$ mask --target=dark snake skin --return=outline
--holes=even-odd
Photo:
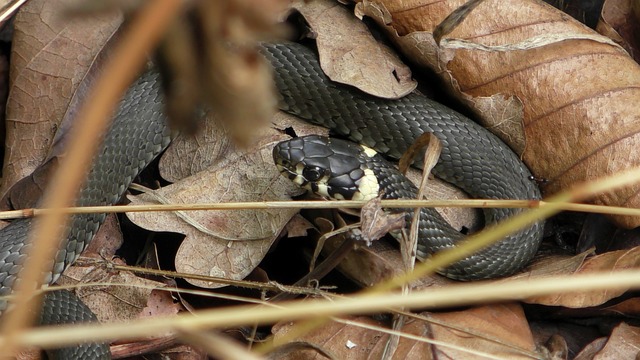
[[[330,128],[337,134],[370,147],[391,158],[399,159],[416,138],[425,132],[431,132],[441,140],[443,148],[439,161],[433,170],[434,175],[462,189],[474,198],[499,199],[540,199],[540,191],[530,178],[530,172],[510,148],[484,128],[460,114],[415,92],[398,100],[378,99],[353,88],[332,82],[325,76],[313,51],[299,44],[266,45],[265,54],[274,66],[276,74],[276,83],[281,96],[281,109],[296,115],[312,123]],[[533,257],[541,242],[543,226],[537,223],[476,254],[454,264],[441,272],[446,276],[461,280],[471,280],[506,276],[520,269]],[[421,219],[419,252],[422,257],[453,246],[465,236],[449,226],[434,210],[426,209]],[[380,171],[382,187],[395,197],[415,197],[415,190],[407,188],[403,180],[387,171]],[[486,224],[502,221],[522,211],[518,209],[488,209],[484,211]]]
[[[120,199],[138,173],[145,167],[170,143],[171,135],[165,123],[163,112],[163,101],[160,91],[159,74],[151,71],[142,75],[128,90],[115,114],[113,123],[94,162],[85,184],[80,193],[77,203],[80,206],[112,205]],[[28,232],[32,223],[32,219],[18,219],[0,231],[0,295],[10,295],[17,273],[21,269],[30,246],[28,239]],[[61,248],[48,266],[48,271],[45,275],[45,283],[50,284],[56,281],[62,272],[76,260],[92,239],[105,218],[106,214],[83,214],[73,216],[68,231],[68,235]],[[78,312],[87,308],[82,304],[76,304],[77,299],[64,293],[55,292],[46,297],[41,317],[42,323],[49,324],[59,323],[61,318],[75,317],[78,322],[95,319],[95,315]],[[95,359],[110,358],[108,346],[103,345],[83,346],[63,350],[57,357],[63,359]],[[0,310],[5,310],[7,306],[6,300],[0,300]]]

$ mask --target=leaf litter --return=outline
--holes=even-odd
[[[159,168],[164,177],[175,183],[160,190],[164,196],[177,202],[198,202],[259,200],[274,197],[288,199],[284,194],[293,194],[297,192],[272,169],[269,146],[285,135],[278,131],[272,131],[271,138],[263,140],[247,153],[239,152],[232,145],[215,134],[209,138],[203,132],[194,136],[195,144],[169,149]],[[205,243],[210,241],[211,235],[202,235],[173,214],[164,214],[162,220],[150,221],[145,225],[158,231],[180,231],[186,234],[185,242],[192,248],[176,257],[176,265],[185,264],[207,275],[224,274],[240,278],[258,265],[282,228],[288,226],[299,234],[308,232],[310,224],[296,220],[298,225],[286,225],[291,214],[280,212],[262,216],[247,210],[240,210],[237,215],[226,214],[204,215],[196,213],[191,215],[201,224],[220,232],[215,246],[193,244],[196,238]],[[411,323],[424,329],[419,336],[446,338],[449,345],[459,343],[461,347],[485,350],[495,355],[501,352],[486,344],[486,338],[496,337],[525,351],[533,351],[526,315],[520,305],[499,304],[490,306],[428,314],[432,320],[438,314],[449,326],[443,327],[416,320]],[[637,266],[637,248],[632,248],[590,257],[588,252],[574,256],[545,256],[531,266],[521,277],[544,274],[577,273],[598,270],[614,270]],[[402,263],[396,249],[388,244],[377,242],[370,248],[358,248],[352,260],[346,259],[341,266],[361,284],[374,284],[402,270]],[[571,307],[578,312],[590,308],[592,317],[601,314],[637,314],[639,307],[634,298],[597,308],[596,306],[621,296],[621,292],[602,292],[604,293],[542,297],[526,301],[560,308]],[[633,344],[638,344],[636,327],[622,323],[612,331],[607,339],[598,338],[584,348],[583,357],[590,350],[603,357],[621,358],[638,350]],[[488,103],[478,102],[482,113],[490,112],[502,114],[497,118],[502,122],[519,121],[528,105],[519,97],[509,97],[502,94],[490,98]],[[103,293],[119,299],[113,306],[122,306],[122,302],[134,304],[132,310],[124,312],[129,317],[134,316],[135,311],[153,313],[149,308],[154,306],[147,296],[159,293],[155,290],[131,298],[99,289],[84,291],[90,295]],[[372,337],[374,342],[380,339],[380,332],[356,330],[336,343],[323,342],[332,351],[346,348],[363,350],[361,338]],[[140,281],[131,277],[111,278],[93,266],[73,277],[87,281],[102,279],[115,283]],[[467,352],[457,353],[448,346],[436,347],[436,357],[467,356]],[[417,358],[426,354],[412,349],[423,349],[419,343],[402,343],[397,354],[408,354],[401,351],[413,351]],[[432,286],[447,285],[450,281],[436,276],[421,281]],[[319,328],[313,335],[325,336],[344,331],[334,328]],[[179,310],[173,302],[165,298],[162,312],[172,313]],[[108,241],[112,250],[98,252],[100,258],[111,258],[118,241]],[[441,59],[452,61],[454,52],[443,51]],[[61,37],[53,36],[48,44],[44,43],[45,47],[63,41]],[[270,186],[282,181],[282,189],[272,193]],[[40,63],[23,64],[19,58],[14,65],[28,68]],[[293,126],[283,121],[276,126],[281,131]],[[141,287],[163,287],[162,283],[143,283]],[[255,177],[257,172],[264,178],[253,182],[244,177]],[[25,71],[18,73],[18,80],[29,76]],[[205,193],[211,190],[218,195],[211,199]],[[295,132],[303,135],[306,131],[297,125]],[[551,347],[542,340],[536,339],[537,345]],[[460,226],[473,228],[470,222],[462,221]],[[219,255],[205,259],[208,251]],[[112,318],[119,315],[107,313],[102,318]],[[14,93],[19,93],[21,85],[18,81]],[[117,228],[104,228],[110,232],[117,233]],[[65,45],[60,44],[60,48],[51,52],[63,51]],[[223,135],[225,130],[213,125]],[[376,342],[375,346],[381,347],[385,342]],[[75,78],[69,81],[74,84],[80,81]],[[70,94],[62,99],[68,103]],[[18,106],[14,97],[12,107]],[[65,78],[54,74],[48,76]],[[283,325],[277,324],[276,331]],[[350,67],[343,64],[337,67]]]

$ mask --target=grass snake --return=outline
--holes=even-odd
[[[527,168],[512,150],[493,134],[466,117],[417,93],[413,93],[397,100],[379,99],[345,85],[331,82],[321,69],[315,53],[302,45],[292,44],[288,46],[274,46],[265,52],[276,72],[276,82],[280,95],[281,109],[315,124],[327,127],[337,134],[364,145],[392,158],[399,159],[418,136],[426,132],[432,132],[443,144],[441,155],[433,171],[434,175],[462,189],[474,198],[495,199],[540,199],[540,193]],[[509,275],[520,269],[535,255],[542,238],[542,224],[537,223],[441,271],[446,276],[461,280],[483,279]],[[421,223],[418,244],[419,254],[423,258],[430,254],[453,246],[465,236],[454,229],[433,209],[426,208],[421,211]],[[371,165],[379,177],[380,187],[387,198],[394,197],[415,198],[415,187],[390,166],[366,157],[360,157],[364,166]],[[282,156],[303,166],[307,158],[324,156],[311,153],[313,145],[292,150],[291,144],[284,144],[281,150]],[[486,224],[498,222],[523,211],[519,209],[485,209],[484,214]]]
[[[329,127],[336,133],[369,146],[391,157],[399,157],[416,136],[430,130],[443,141],[444,148],[440,161],[433,171],[437,176],[458,186],[474,197],[504,199],[538,199],[540,195],[534,183],[528,180],[529,172],[513,152],[492,134],[461,115],[422,96],[413,94],[399,100],[383,100],[374,98],[349,87],[332,83],[322,73],[314,52],[299,44],[262,44],[261,51],[273,65],[277,87],[280,92],[282,109],[309,121]],[[110,130],[106,135],[77,201],[78,206],[110,205],[119,201],[131,182],[171,141],[171,131],[166,127],[159,75],[153,71],[147,71],[133,84],[122,99]],[[470,266],[475,278],[504,275],[521,267],[535,252],[541,239],[541,226],[537,224],[460,263],[463,267]],[[73,215],[61,248],[49,265],[44,279],[47,284],[53,283],[68,266],[74,262],[92,239],[105,218],[105,214]],[[13,222],[0,231],[0,295],[9,295],[30,246],[27,235],[32,223],[31,219],[21,219]],[[42,320],[46,324],[95,318],[84,305],[65,293],[55,292],[46,296]],[[109,358],[108,349],[105,345],[88,344],[64,350],[60,357],[68,359]],[[429,230],[443,247],[460,238],[441,224],[435,222]],[[486,222],[496,222],[520,211],[511,209],[485,210]],[[7,300],[0,300],[0,310],[6,310]],[[60,318],[77,313],[77,318],[64,320]]]

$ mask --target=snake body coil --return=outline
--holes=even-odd
[[[392,158],[399,159],[418,136],[429,131],[441,140],[443,148],[438,164],[433,169],[434,175],[460,188],[475,198],[500,199],[540,199],[540,193],[535,183],[529,179],[531,173],[508,146],[484,128],[460,114],[419,94],[411,94],[398,100],[379,99],[347,86],[331,82],[323,72],[313,51],[299,44],[275,45],[265,45],[265,54],[274,66],[277,86],[281,96],[281,109],[316,124],[331,128],[335,133],[367,146]],[[462,280],[470,280],[506,276],[522,268],[535,254],[542,239],[542,225],[538,223],[507,237],[502,241],[443,270],[443,275]],[[453,246],[464,236],[450,227],[434,210],[425,210],[427,216],[422,216],[420,249],[424,256]],[[489,209],[484,211],[485,223],[490,224],[510,217],[522,211],[518,209]],[[412,193],[403,190],[398,193],[401,197],[415,197]],[[397,179],[383,177],[382,181],[390,182],[388,186],[393,186]]]
[[[262,51],[274,67],[284,110],[316,123],[330,127],[337,133],[370,146],[392,157],[399,157],[416,136],[426,131],[434,132],[445,145],[439,165],[433,170],[436,175],[460,187],[474,197],[510,199],[536,199],[540,196],[534,184],[527,180],[529,172],[513,153],[500,141],[481,127],[452,111],[415,94],[396,101],[376,99],[344,86],[331,83],[320,70],[316,57],[310,50],[295,44],[265,45]],[[77,201],[80,206],[110,205],[118,201],[136,175],[169,144],[172,135],[166,126],[158,73],[146,72],[132,85],[122,101]],[[451,270],[451,276],[479,278],[506,274],[520,267],[536,250],[540,239],[541,227],[537,224],[464,261]],[[16,220],[0,231],[0,295],[9,295],[29,249],[28,234],[32,220]],[[104,214],[73,215],[65,240],[44,275],[47,284],[54,282],[67,267],[76,260],[89,243],[105,218]],[[56,323],[60,314],[83,310],[73,305],[67,295],[47,297],[50,306],[46,306],[42,316],[46,323]],[[98,358],[109,357],[104,347],[69,352],[62,356],[67,359]],[[428,229],[436,238],[433,249],[452,246],[449,231],[435,224]],[[518,210],[503,209],[485,212],[487,222],[493,222],[514,215]],[[7,304],[4,299],[0,304],[0,310],[6,310]]]
[[[152,161],[171,141],[170,133],[165,123],[165,118],[158,74],[154,72],[146,72],[130,88],[122,100],[114,118],[113,123],[103,142],[101,149],[98,153],[77,201],[78,206],[91,206],[112,205],[119,200],[138,173]],[[86,248],[105,218],[106,214],[84,214],[73,216],[68,229],[68,235],[52,260],[45,275],[45,283],[50,284],[57,280],[63,271],[78,258],[81,252]],[[28,240],[28,233],[32,223],[31,219],[21,219],[13,222],[0,231],[0,295],[5,296],[11,293],[17,272],[21,269],[30,247]],[[47,324],[59,323],[59,318],[69,315],[77,316],[78,322],[90,319],[92,315],[79,314],[79,310],[89,310],[81,304],[75,303],[76,299],[62,293],[55,293],[45,298],[45,304],[41,322]],[[108,347],[88,345],[65,349],[56,356],[65,359],[94,359],[109,358]],[[0,310],[5,310],[7,306],[6,300],[1,300]]]

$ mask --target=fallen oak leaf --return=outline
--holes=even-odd
[[[292,209],[275,209],[269,210],[195,211],[190,213],[190,217],[218,236],[214,236],[198,231],[172,213],[127,213],[128,217],[139,226],[154,231],[164,231],[179,232],[187,235],[176,255],[176,270],[179,272],[236,279],[242,279],[258,265],[281,230],[298,210]],[[271,201],[288,199],[286,195],[291,184],[283,178],[272,164],[271,150],[274,143],[268,142],[220,166],[216,166],[191,176],[157,191],[170,201],[176,203],[228,202],[240,201]],[[133,204],[145,204],[151,200],[146,194],[129,197]],[[203,287],[219,287],[220,284],[198,280],[187,280],[192,284]],[[277,137],[273,132],[268,138]],[[283,140],[285,135],[279,135]]]
[[[16,16],[12,50],[11,73],[11,87],[7,105],[7,140],[2,182],[0,192],[4,193],[15,182],[31,173],[46,157],[60,123],[65,115],[74,109],[69,109],[72,98],[107,40],[112,37],[122,20],[121,15],[114,13],[82,19],[78,18],[62,19],[58,10],[64,1],[60,0],[53,1],[33,0],[22,6],[20,13]]]
[[[123,240],[121,231],[115,215],[111,214],[106,219],[94,238],[79,260],[66,270],[58,281],[59,285],[72,285],[76,286],[75,294],[93,311],[101,322],[120,320],[127,321],[137,318],[147,303],[153,288],[164,288],[166,284],[140,277],[129,271],[113,271],[104,263],[111,262],[118,264],[125,264],[115,254],[122,244]]]
[[[636,35],[640,29],[637,20],[637,13],[633,12],[640,7],[632,1],[610,0],[603,1],[602,14],[596,28],[598,32],[612,39],[625,48],[629,54],[633,56],[636,61],[640,60],[640,53],[638,50],[638,42]]]
[[[427,318],[438,322],[430,326],[433,339],[448,344],[453,344],[457,347],[436,346],[437,356],[450,359],[466,358],[473,358],[474,353],[469,353],[459,349],[466,349],[475,350],[511,359],[529,359],[537,357],[535,343],[528,322],[521,305],[513,303],[476,307],[464,310],[438,313],[428,313]],[[476,358],[485,358],[476,354]]]
[[[275,341],[282,342],[283,337],[289,341],[298,342],[302,341],[323,349],[327,352],[332,354],[339,359],[363,359],[380,358],[388,336],[378,331],[360,327],[354,324],[361,324],[379,327],[386,327],[383,322],[362,316],[344,319],[340,322],[330,321],[301,336],[290,338],[288,334],[290,330],[295,329],[296,322],[277,323],[272,329]],[[429,344],[418,342],[403,337],[400,341],[400,349],[396,354],[396,358],[427,359],[430,353]],[[317,352],[313,350],[301,348],[294,352],[289,354],[283,359],[309,359],[316,358]],[[418,336],[425,336],[424,329],[412,322],[406,325],[403,331]]]
[[[137,318],[147,305],[149,296],[154,288],[165,288],[166,284],[140,277],[128,271],[111,272],[102,263],[90,262],[84,263],[81,258],[76,265],[67,270],[57,283],[61,285],[71,285],[79,283],[94,283],[98,282],[104,285],[92,286],[82,286],[77,293],[78,297],[93,310],[100,322],[127,321]],[[122,261],[115,258],[111,260],[115,263],[125,265]],[[127,286],[119,286],[123,284]]]
[[[407,320],[400,331],[415,338],[401,337],[393,359],[431,359],[436,358],[459,359],[484,359],[487,353],[511,359],[529,359],[537,356],[534,341],[522,309],[518,304],[507,304],[472,308],[467,310],[444,313],[426,313]],[[379,358],[385,347],[389,335],[379,330],[388,330],[383,322],[362,316],[331,321],[302,336],[287,339],[288,331],[296,326],[291,322],[275,324],[273,331],[276,341],[285,337],[288,341],[304,341],[327,350],[339,358],[360,359]],[[288,354],[290,359],[311,358],[314,353],[309,350],[302,350],[294,354]]]
[[[637,358],[640,348],[637,344],[640,344],[640,328],[629,325],[625,323],[622,323],[614,329],[605,345],[594,358],[611,359],[628,359]]]
[[[399,98],[412,92],[417,86],[417,82],[411,78],[411,70],[398,57],[394,52],[385,45],[377,41],[363,23],[351,16],[347,9],[334,1],[326,0],[318,0],[311,2],[296,2],[292,5],[306,19],[315,35],[321,66],[327,76],[334,81],[353,86],[369,94],[384,98]]]
[[[203,116],[199,129],[196,133],[192,134],[181,135],[174,139],[160,159],[159,168],[160,174],[163,179],[173,183],[204,170],[221,162],[228,158],[234,151],[232,142],[225,127],[218,122],[215,114],[211,111],[206,111]]]

